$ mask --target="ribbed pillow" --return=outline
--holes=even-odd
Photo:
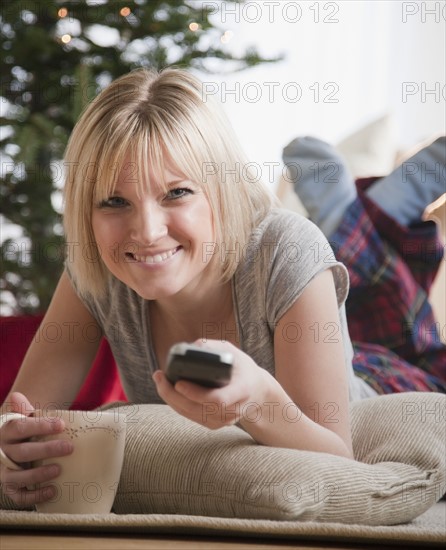
[[[327,454],[266,447],[255,444],[248,434],[235,427],[211,431],[180,416],[166,406],[139,406],[129,421],[136,421],[129,426],[125,461],[114,507],[116,513],[170,513],[224,517],[333,521],[374,525],[388,525],[410,521],[440,499],[445,490],[446,476],[446,442],[445,435],[446,395],[432,393],[405,393],[377,397],[353,403],[351,407],[355,461]]]
[[[410,392],[376,397],[353,403],[351,409],[353,444],[356,461],[327,454],[268,447],[255,444],[248,434],[235,427],[211,431],[182,417],[165,405],[127,405],[128,417],[126,452],[121,478],[114,505],[114,511],[119,514],[176,514],[282,520],[312,520],[373,525],[390,525],[409,521],[421,514],[441,498],[446,489],[446,396],[438,393],[414,393]]]

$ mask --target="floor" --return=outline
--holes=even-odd
[[[275,541],[263,541],[256,539],[229,538],[225,539],[189,537],[177,537],[155,536],[146,537],[138,535],[133,536],[123,535],[91,535],[75,533],[53,533],[13,531],[1,531],[0,536],[0,550],[76,550],[80,549],[97,550],[227,550],[323,550],[376,550],[377,546],[371,545],[321,542],[309,543],[311,542]],[[396,546],[388,546],[380,544],[378,550],[395,550]]]

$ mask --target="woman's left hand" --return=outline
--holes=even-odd
[[[255,421],[254,416],[262,413],[271,386],[277,384],[276,380],[265,370],[258,366],[249,356],[229,342],[216,340],[207,340],[205,344],[200,339],[193,344],[217,352],[231,352],[234,358],[231,380],[226,386],[219,388],[210,388],[201,386],[185,380],[180,380],[173,386],[160,369],[152,375],[160,397],[177,412],[187,418],[211,429],[217,429],[237,423],[244,417],[249,417],[250,422]]]

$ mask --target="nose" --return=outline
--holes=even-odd
[[[143,246],[148,246],[157,241],[161,238],[167,235],[168,231],[167,224],[167,217],[161,206],[152,201],[142,201],[133,217],[130,236],[132,240]]]

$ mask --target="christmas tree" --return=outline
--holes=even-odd
[[[171,65],[206,70],[238,70],[274,59],[264,59],[253,49],[238,57],[231,55],[224,46],[224,29],[213,23],[219,3],[194,0],[179,0],[91,1],[7,0],[2,3],[0,14],[0,33],[2,41],[0,64],[2,79],[0,94],[2,102],[0,152],[2,166],[1,199],[1,219],[3,231],[1,250],[2,267],[1,282],[2,301],[13,314],[38,312],[46,309],[63,268],[64,252],[61,218],[62,155],[70,133],[82,109],[112,80],[137,67],[144,66],[159,69]],[[245,0],[228,0],[225,4],[242,2]],[[8,236],[12,229],[16,230],[14,236]]]

